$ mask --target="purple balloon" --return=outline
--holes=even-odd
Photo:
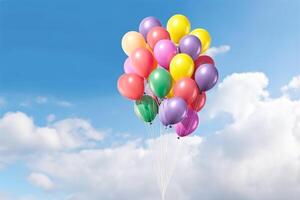
[[[130,58],[129,57],[125,60],[124,65],[124,70],[126,74],[133,73],[135,73],[133,66],[132,66]]]
[[[197,112],[191,109],[188,109],[188,111],[186,117],[180,122],[175,125],[175,129],[178,136],[183,137],[190,135],[191,133],[195,131],[198,126],[199,122],[199,118]]]
[[[164,39],[165,40],[161,40],[155,45],[154,50],[154,55],[159,65],[165,68],[165,69],[169,69],[169,66],[172,59],[177,53],[177,48],[175,44],[170,40]]]
[[[181,121],[185,118],[187,111],[187,106],[186,101],[179,97],[174,97],[172,98],[163,100],[159,108],[159,117],[161,122],[166,126],[170,125],[175,124]]]
[[[194,59],[192,60],[196,60],[199,56],[201,52],[201,41],[196,36],[192,35],[188,35],[184,37],[180,40],[179,47],[180,53],[184,53],[189,55]]]
[[[144,37],[146,40],[148,32],[154,27],[161,26],[162,26],[160,21],[156,18],[151,16],[149,17],[147,17],[142,20],[139,26],[139,31]]]
[[[210,64],[201,64],[196,71],[195,76],[195,80],[197,84],[200,91],[204,91],[203,92],[208,90],[215,86],[217,82],[219,77],[217,68],[214,65]]]

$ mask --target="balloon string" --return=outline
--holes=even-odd
[[[151,151],[150,151],[152,155],[152,158],[154,162],[153,167],[156,178],[157,184],[159,185],[158,179],[159,181],[158,172],[158,163],[156,158],[155,160],[154,143],[154,139],[156,138],[155,133],[155,128],[153,123],[149,125],[148,123],[145,123],[146,128],[148,137],[150,138],[149,143],[149,147]]]

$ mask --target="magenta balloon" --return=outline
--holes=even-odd
[[[199,122],[199,118],[196,111],[192,110],[193,109],[188,109],[188,111],[186,117],[180,122],[175,125],[175,129],[178,136],[183,137],[187,136],[194,132],[198,126]]]
[[[175,124],[181,121],[186,117],[187,109],[187,105],[184,99],[183,99],[179,97],[175,97],[168,99],[164,99],[159,108],[159,117],[161,122],[166,126],[170,125]]]
[[[124,70],[126,74],[135,73],[133,66],[132,66],[130,58],[129,57],[125,60],[124,65]]]
[[[154,50],[154,55],[159,65],[167,69],[169,69],[169,66],[172,59],[177,53],[177,48],[175,44],[170,40],[164,39],[165,40],[161,40],[155,45]]]

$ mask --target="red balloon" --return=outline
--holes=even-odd
[[[195,68],[194,73],[192,77],[194,80],[195,73],[198,67],[203,64],[210,64],[215,65],[215,62],[214,61],[210,56],[206,55],[203,55],[199,56],[194,62],[194,64]]]
[[[133,100],[137,100],[141,99],[144,93],[144,79],[136,74],[131,73],[129,74],[123,74],[118,80],[118,89],[121,95],[125,97]]]
[[[147,42],[152,49],[154,49],[155,44],[159,41],[163,39],[167,39],[170,40],[170,35],[167,30],[162,27],[156,27],[152,28],[148,33],[147,36]]]
[[[205,92],[199,92],[196,98],[189,106],[191,108],[197,112],[199,112],[204,106],[206,102],[206,96]]]
[[[138,48],[132,53],[130,57],[132,65],[136,74],[137,74],[142,77],[147,78],[152,71],[155,67],[155,60],[152,53],[147,49],[145,48]]]
[[[193,79],[189,78],[183,78],[176,82],[174,86],[174,96],[180,97],[184,99],[187,103],[187,104],[191,104],[197,97],[198,93],[198,87],[196,83]]]

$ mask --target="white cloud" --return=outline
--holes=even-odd
[[[43,190],[47,190],[48,191],[53,189],[54,188],[54,184],[53,183],[48,176],[45,175],[40,173],[31,173],[28,178],[28,181],[33,185],[37,187],[39,187],[43,189]]]
[[[212,57],[216,57],[217,55],[227,53],[229,50],[230,52],[231,47],[228,45],[223,45],[216,47],[212,47],[208,49],[205,53],[205,54],[210,56]]]
[[[207,110],[211,117],[213,117],[219,113],[220,111],[224,112],[229,113],[236,119],[241,119],[242,117],[246,117],[254,111],[261,102],[267,99],[269,95],[266,89],[268,84],[268,80],[264,73],[253,72],[255,73],[235,73],[230,76],[225,78],[222,83],[219,84],[217,91],[214,91],[215,93],[214,97],[209,99]]]
[[[286,85],[281,88],[282,93],[286,94],[284,95],[289,95],[294,92],[298,92],[299,94],[300,90],[300,75],[298,76],[293,77],[291,81]]]
[[[87,121],[82,119],[76,118],[65,119],[43,127],[35,125],[33,119],[24,113],[20,112],[8,112],[0,120],[0,165],[6,165],[19,157],[23,155],[40,154],[47,152],[63,151],[90,146],[103,138],[103,133],[97,130]]]
[[[20,112],[14,113],[6,113],[0,120],[0,153],[3,152],[11,153],[12,152],[22,152],[31,151],[36,149],[51,150],[61,148],[61,144],[59,136],[57,131],[50,127],[39,127],[35,126],[33,121],[30,117],[25,114]]]
[[[62,120],[55,123],[51,126],[54,128],[58,131],[62,142],[65,147],[72,148],[76,148],[81,147],[86,145],[88,141],[99,141],[103,139],[103,133],[99,131],[92,127],[92,125],[87,121],[82,119],[74,118],[70,118],[68,119]]]

